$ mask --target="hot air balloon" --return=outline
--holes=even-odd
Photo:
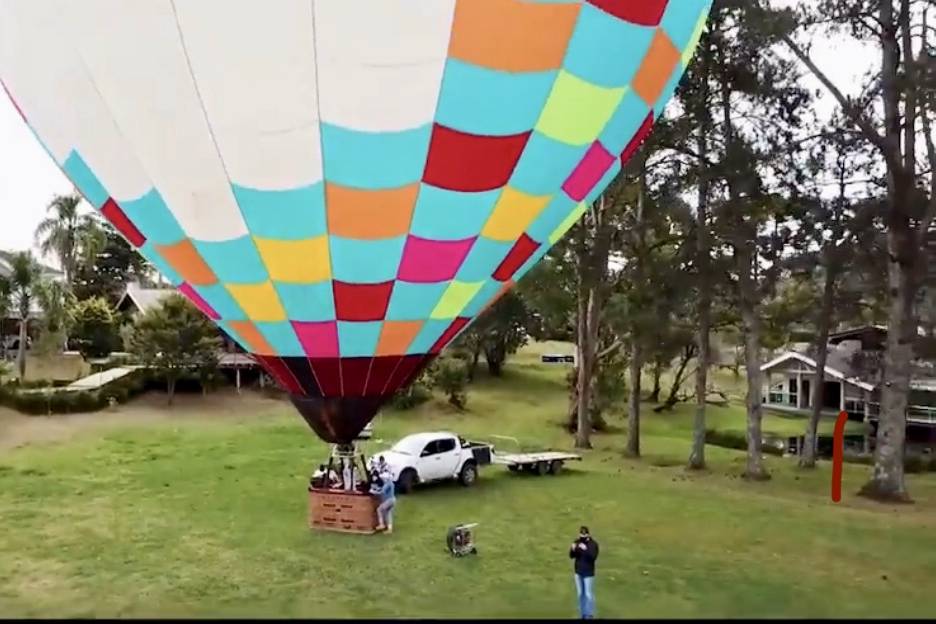
[[[284,388],[315,433],[327,442],[349,443],[393,394],[406,385],[490,304],[516,283],[578,219],[647,136],[692,57],[712,0],[0,0],[0,80],[41,144],[81,192],[167,279],[259,361]]]

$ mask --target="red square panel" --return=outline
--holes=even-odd
[[[522,234],[508,254],[500,264],[492,276],[497,280],[505,282],[511,279],[519,268],[527,261],[540,246],[541,244],[531,239],[526,233]]]
[[[622,166],[627,164],[630,159],[638,150],[651,133],[654,123],[654,113],[651,111],[646,118],[637,132],[622,152],[621,157]]]
[[[473,135],[435,124],[433,130],[423,181],[436,187],[454,191],[471,192],[481,192],[501,188],[507,184],[530,136],[530,131],[515,135],[501,136]]]
[[[101,208],[101,212],[120,233],[132,244],[137,247],[141,247],[146,242],[146,238],[142,234],[113,199],[108,198]]]
[[[669,0],[585,0],[590,4],[622,20],[632,23],[645,26],[655,26],[659,24],[662,18]],[[679,2],[685,0],[673,0]]]
[[[335,280],[333,284],[337,319],[343,321],[355,321],[362,322],[383,320],[386,313],[394,281],[375,284],[351,284]]]

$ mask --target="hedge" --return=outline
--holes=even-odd
[[[72,391],[49,389],[47,384],[43,392],[21,392],[22,389],[29,389],[29,384],[22,388],[17,384],[0,385],[0,404],[23,413],[34,415],[63,414],[98,411],[109,406],[112,399],[118,403],[124,403],[141,392],[146,388],[146,376],[140,371],[136,371],[99,389],[92,391]]]
[[[741,450],[747,450],[747,439],[745,433],[734,431],[719,431],[710,429],[706,430],[705,443],[716,446]],[[783,448],[770,444],[767,440],[762,440],[762,453],[770,455],[782,456],[784,452]]]

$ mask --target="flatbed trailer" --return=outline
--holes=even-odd
[[[494,452],[491,463],[505,465],[511,472],[528,472],[540,475],[550,474],[555,475],[561,473],[565,461],[582,461],[582,456],[574,453],[554,451],[545,451],[541,452],[501,454]]]

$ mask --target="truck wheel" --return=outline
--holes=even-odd
[[[549,467],[548,463],[544,461],[539,461],[536,465],[536,471],[537,475],[542,476],[548,473]]]
[[[518,465],[514,464],[510,464],[509,466],[508,464],[508,470],[511,472],[515,472],[513,473],[519,472],[520,468]]]
[[[560,460],[554,460],[550,463],[549,472],[553,475],[557,475],[561,473],[563,466],[563,462]]]
[[[468,487],[474,485],[475,481],[477,480],[478,472],[476,465],[472,462],[466,462],[462,468],[459,477],[459,481],[463,486]]]
[[[418,477],[416,473],[413,469],[406,469],[401,474],[396,486],[398,491],[402,494],[406,494],[411,493],[418,480]]]

